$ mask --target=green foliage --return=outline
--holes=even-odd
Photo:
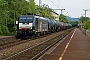
[[[41,8],[42,17],[43,16],[51,18],[52,16],[50,12],[51,12],[51,10],[48,5],[43,4]]]
[[[28,12],[29,7],[29,3],[25,0],[0,0],[0,35],[1,35],[5,34],[3,35],[10,33],[15,32],[16,28],[15,30],[15,22],[18,18],[21,14],[22,15],[26,14],[26,12]],[[8,24],[6,24],[6,23],[7,23]],[[6,26],[7,25],[7,28]]]
[[[89,20],[87,21],[86,22],[86,29],[90,29],[90,20]]]
[[[86,17],[86,18],[82,16],[81,18],[80,16],[80,22],[84,23],[84,22],[89,20],[89,17]]]
[[[82,16],[81,18],[80,16],[80,22],[85,23],[86,22],[86,23],[85,26],[86,24],[86,29],[90,29],[90,18],[88,17],[86,17],[86,18]]]
[[[34,0],[29,0],[29,11],[31,12],[35,12],[36,8],[35,9],[35,4]]]
[[[73,27],[77,27],[79,23],[79,22],[75,20],[76,21],[71,21],[68,23],[72,24]]]
[[[2,56],[0,56],[0,60],[2,60]]]
[[[65,15],[61,14],[60,13],[59,20],[59,21],[66,22],[68,22],[68,20]]]
[[[1,27],[3,34],[7,34],[10,33],[8,29],[8,27],[4,26],[2,26],[2,29]]]
[[[0,25],[0,35],[4,34],[3,33]]]

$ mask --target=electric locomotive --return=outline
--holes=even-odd
[[[47,33],[57,32],[58,31],[67,29],[73,27],[71,26],[73,25],[62,22],[60,22],[51,18],[47,18],[39,16],[32,14],[27,13],[29,14],[27,15],[23,15],[18,18],[18,21],[16,21],[17,29],[17,37],[22,37],[20,38],[28,36],[34,36],[35,37],[39,35],[43,35]]]
[[[24,36],[35,36],[36,38],[36,35],[41,34],[39,35],[44,34],[47,32],[48,32],[48,20],[46,18],[34,15],[22,15],[24,16],[20,16],[18,19],[18,21],[16,21],[17,27],[17,36],[21,37]]]

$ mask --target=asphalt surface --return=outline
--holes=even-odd
[[[69,34],[66,38],[61,41],[63,42],[57,42],[59,43],[45,53],[42,57],[38,58],[41,60],[90,60],[90,36],[86,35],[80,30],[76,28],[76,29]]]

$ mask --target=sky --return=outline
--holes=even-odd
[[[55,9],[66,9],[64,10],[63,10],[63,14],[71,17],[76,17],[74,18],[79,17],[81,17],[83,13],[84,14],[85,14],[85,10],[84,12],[83,9],[86,10],[88,9],[87,13],[86,11],[86,16],[89,17],[90,17],[90,0],[41,0],[42,4],[45,3],[43,4],[48,4],[50,8]],[[60,14],[62,12],[59,10],[53,10],[57,13]],[[35,2],[38,6],[39,4],[39,0],[35,0]]]

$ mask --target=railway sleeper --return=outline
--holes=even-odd
[[[27,54],[29,55],[21,56],[21,59],[23,59],[26,58],[24,59],[28,58],[29,58],[29,59],[33,57],[35,55],[33,55]]]
[[[34,49],[31,51],[40,51],[44,48],[40,49]]]

